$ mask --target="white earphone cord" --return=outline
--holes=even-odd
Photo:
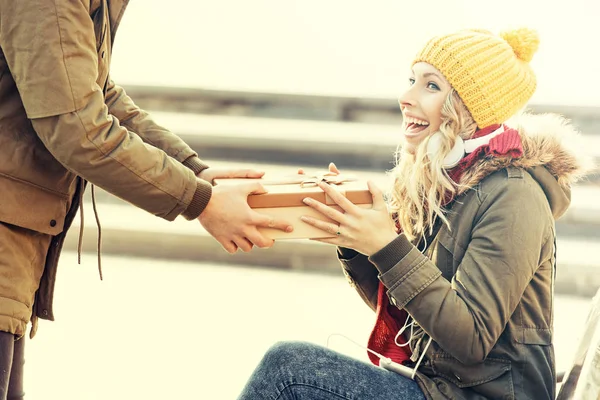
[[[428,348],[432,341],[432,338],[430,337],[414,368],[412,368],[396,363],[389,358],[382,355],[362,345],[345,335],[337,333],[333,333],[328,336],[327,341],[327,348],[329,348],[329,341],[332,336],[340,336],[371,353],[377,356],[380,360],[380,366],[384,368],[402,375],[413,380]],[[396,340],[399,335],[396,335],[395,343],[402,348],[403,346],[398,344]]]
[[[371,353],[378,357],[380,360],[380,365],[384,368],[400,374],[414,380],[417,371],[432,341],[432,337],[430,336],[414,368],[410,368],[400,364],[396,363],[389,358],[382,355],[365,346],[362,345],[345,335],[338,333],[333,333],[328,336],[327,341],[327,348],[329,348],[329,341],[332,336],[340,336]],[[399,330],[394,339],[394,343],[399,347],[404,347],[410,344],[414,335],[414,330],[415,320],[408,316],[402,328]],[[410,326],[410,337],[404,344],[398,343],[398,337],[404,333]],[[422,250],[419,250],[423,253],[427,248],[427,239],[426,235],[423,235],[424,244]],[[384,362],[382,366],[382,361]]]

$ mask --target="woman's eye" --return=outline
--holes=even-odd
[[[415,79],[413,78],[409,78],[409,83],[411,86],[414,85],[415,81]]]
[[[432,82],[430,82],[427,87],[430,89],[435,90],[440,90],[439,86],[436,84]]]

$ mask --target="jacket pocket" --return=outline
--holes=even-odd
[[[56,193],[19,179],[0,174],[0,216],[0,221],[34,231],[51,235],[56,235],[63,231],[69,201],[67,196]]]
[[[514,399],[514,387],[511,372],[511,364],[509,360],[489,357],[482,363],[474,365],[465,365],[449,355],[444,353],[438,354],[434,355],[431,361],[432,367],[434,374],[445,379],[461,389],[470,389],[486,398],[495,399]]]

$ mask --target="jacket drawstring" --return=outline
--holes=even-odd
[[[81,258],[83,241],[84,229],[84,217],[83,194],[84,191],[83,188],[84,187],[83,180],[81,180],[81,186],[79,192],[79,201],[80,221],[80,225],[78,243],[77,252],[78,250],[78,264],[81,265]]]
[[[95,187],[92,183],[91,187],[92,199],[92,204],[94,212],[96,223],[98,230],[97,252],[98,264],[98,268],[100,280],[103,280],[103,276],[101,262],[101,248],[102,232],[96,204],[95,193]],[[84,229],[84,217],[83,194],[84,193],[83,186],[83,180],[81,180],[82,184],[80,191],[79,197],[80,219],[80,226],[78,242],[78,264],[81,264],[81,258],[83,241]]]
[[[95,197],[95,187],[92,183],[91,191],[92,195],[92,204],[98,230],[97,250],[98,268],[100,280],[103,280],[103,276],[101,262],[101,245],[102,237],[101,226],[97,210],[96,202]]]

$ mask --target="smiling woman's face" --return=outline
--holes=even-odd
[[[420,61],[413,66],[409,80],[409,89],[399,98],[399,102],[403,117],[404,139],[404,148],[410,153],[414,153],[419,144],[428,136],[438,131],[442,121],[441,109],[451,89],[451,85],[436,68],[429,64]]]

